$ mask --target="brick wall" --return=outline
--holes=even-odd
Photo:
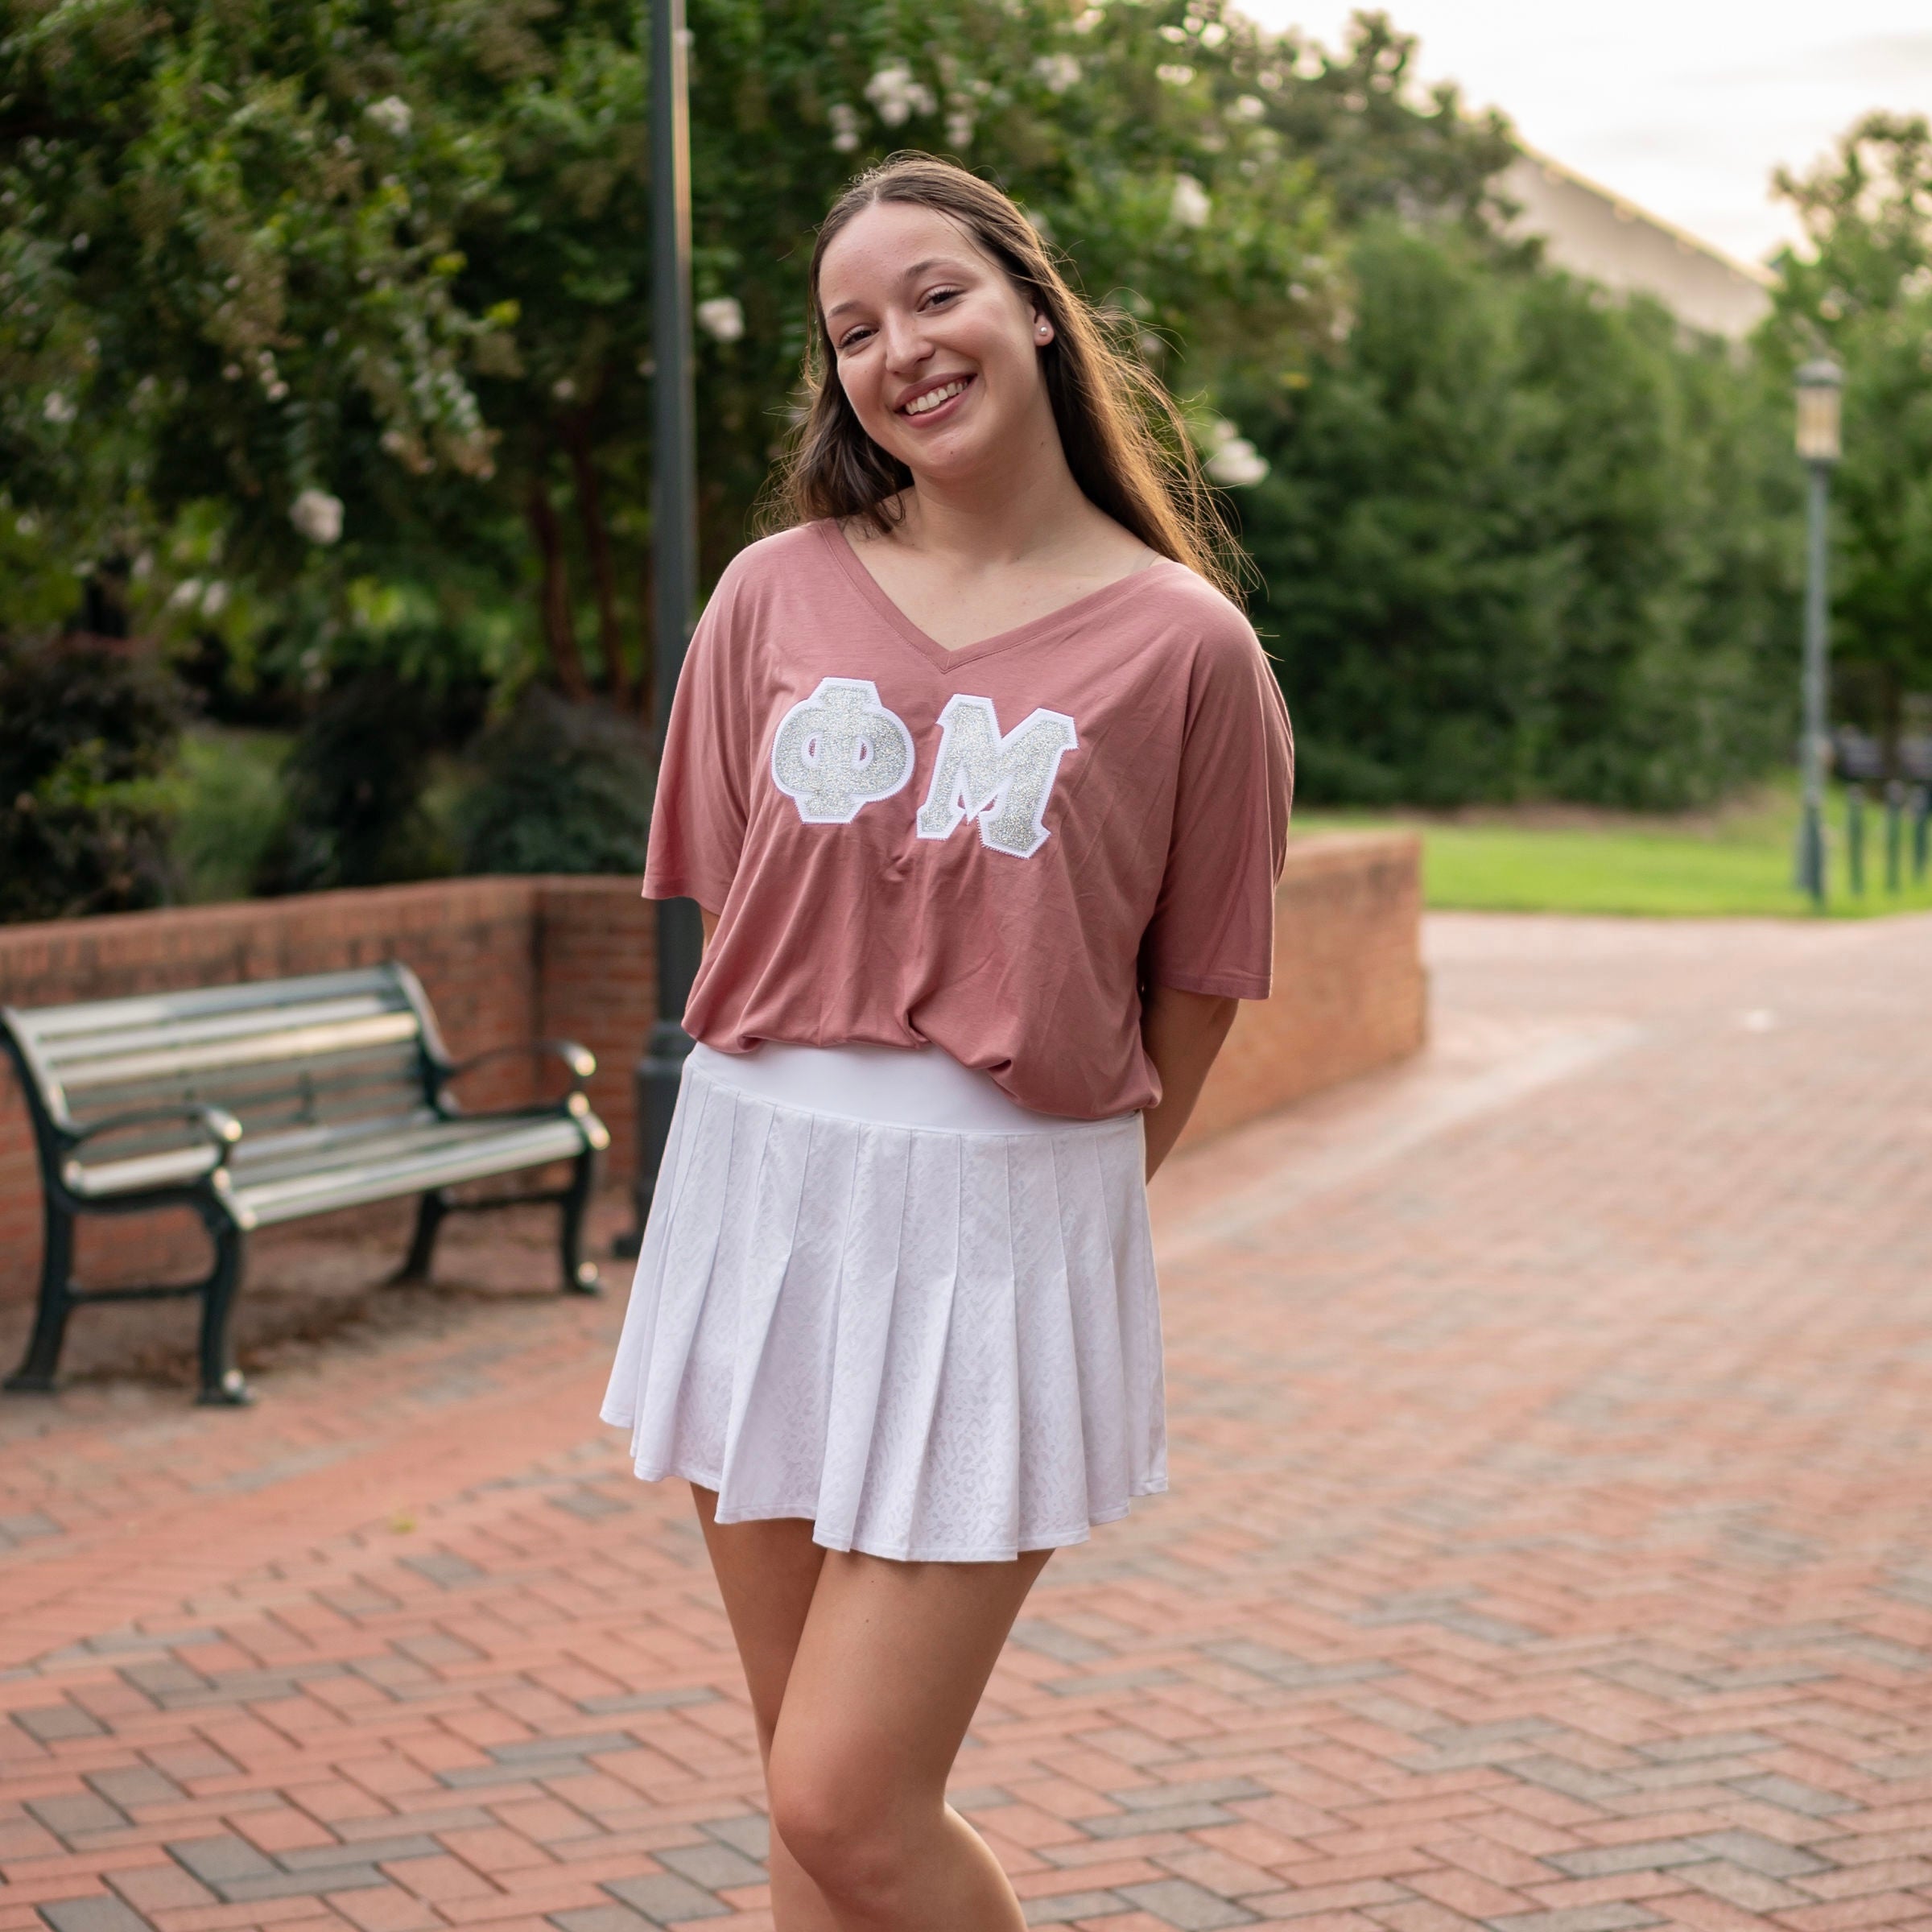
[[[628,1177],[634,1154],[631,1071],[654,1017],[654,917],[632,879],[551,878],[460,881],[0,928],[0,1005],[28,1006],[318,972],[401,959],[419,974],[456,1058],[536,1037],[567,1037],[588,1046],[599,1061],[592,1100],[613,1133],[607,1176]],[[1419,849],[1410,836],[1343,833],[1294,840],[1277,901],[1276,993],[1269,1001],[1246,1003],[1186,1137],[1195,1141],[1414,1051],[1422,1039],[1424,993],[1419,955]],[[37,1168],[23,1103],[9,1065],[0,1080],[0,1297],[29,1294],[36,1278],[40,1236]],[[82,1224],[81,1278],[98,1283],[193,1269],[202,1249],[193,1224],[142,1218]],[[526,1071],[514,1063],[465,1095],[481,1104],[522,1098]]]
[[[1245,1001],[1179,1144],[1189,1146],[1315,1092],[1406,1057],[1421,1047],[1426,1031],[1426,988],[1420,952],[1420,840],[1413,834],[1330,833],[1291,841],[1277,899],[1274,993],[1267,1001]]]
[[[605,1167],[607,1179],[628,1179],[634,1157],[633,1071],[656,1016],[655,908],[641,898],[638,882],[632,878],[547,878],[539,883],[535,896],[539,1030],[545,1036],[569,1038],[591,1049],[599,1064],[589,1090],[593,1108],[612,1130],[612,1146]]]

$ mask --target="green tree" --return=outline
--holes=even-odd
[[[204,588],[216,570],[275,601],[248,607],[286,653],[356,656],[356,585],[412,585],[456,656],[487,656],[480,612],[511,591],[530,596],[551,678],[568,693],[632,704],[647,686],[648,266],[645,70],[634,8],[578,0],[439,0],[421,8],[348,0],[291,9],[235,0],[14,0],[0,54],[0,365],[8,394],[0,434],[11,521],[39,536],[3,588],[57,601],[60,572],[78,564],[155,622],[184,577]],[[700,386],[707,571],[735,550],[787,415],[803,338],[801,273],[813,223],[856,167],[895,146],[952,151],[1006,183],[1077,259],[1088,286],[1139,320],[1147,352],[1197,387],[1236,358],[1291,367],[1327,326],[1335,295],[1323,254],[1326,203],[1313,167],[1284,141],[1273,97],[1296,83],[1256,31],[1209,1],[1082,9],[1066,0],[991,9],[968,1],[697,1],[692,10]]]
[[[1273,464],[1268,481],[1243,496],[1245,537],[1269,584],[1257,621],[1274,641],[1297,714],[1302,781],[1312,798],[1435,803],[1552,795],[1622,805],[1675,805],[1715,796],[1774,756],[1786,713],[1765,673],[1788,646],[1782,535],[1759,383],[1718,344],[1691,342],[1653,303],[1612,303],[1588,286],[1525,262],[1499,266],[1485,245],[1447,225],[1425,231],[1386,220],[1364,229],[1351,257],[1360,305],[1354,328],[1299,387],[1236,400],[1245,424]]]
[[[1835,531],[1832,635],[1838,706],[1883,739],[1894,762],[1909,696],[1932,692],[1932,126],[1925,117],[1877,114],[1862,118],[1841,139],[1836,154],[1802,177],[1781,172],[1777,186],[1798,212],[1810,248],[1786,253],[1776,311],[1765,334],[1766,364],[1785,380],[1798,361],[1826,349],[1844,366],[1844,459],[1834,481]]]

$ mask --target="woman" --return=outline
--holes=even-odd
[[[1166,1485],[1160,1329],[1144,1190],[1191,1111],[1240,999],[1265,997],[1292,772],[1287,716],[1252,629],[1218,587],[1212,511],[1171,406],[1138,365],[1113,350],[1013,202],[960,168],[911,154],[861,176],[829,213],[811,263],[812,403],[786,478],[792,526],[746,549],[725,572],[695,634],[667,731],[644,892],[698,901],[707,944],[684,1020],[693,1039],[603,1417],[631,1430],[638,1475],[688,1480],[747,1677],[770,1799],[772,1905],[778,1932],[1019,1932],[1022,1911],[991,1851],[943,1799],[948,1771],[1013,1619],[1051,1554]]]

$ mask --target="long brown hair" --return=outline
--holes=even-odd
[[[1117,344],[1095,308],[1070,285],[1055,256],[1021,209],[1001,190],[956,164],[919,151],[896,153],[853,180],[820,225],[810,264],[805,381],[809,406],[769,495],[769,523],[780,527],[823,518],[861,518],[881,535],[894,525],[887,502],[913,481],[910,469],[869,437],[836,376],[836,351],[820,306],[820,266],[829,244],[861,210],[881,201],[916,204],[950,217],[997,263],[1054,328],[1054,339],[1039,351],[1051,404],[1069,469],[1088,499],[1154,550],[1191,568],[1229,596],[1238,595],[1238,552],[1179,411],[1161,384],[1136,355]]]

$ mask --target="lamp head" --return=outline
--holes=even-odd
[[[1796,448],[1802,460],[1815,464],[1835,464],[1841,456],[1840,419],[1843,372],[1835,362],[1821,357],[1806,362],[1797,369],[1794,378],[1797,404]]]

